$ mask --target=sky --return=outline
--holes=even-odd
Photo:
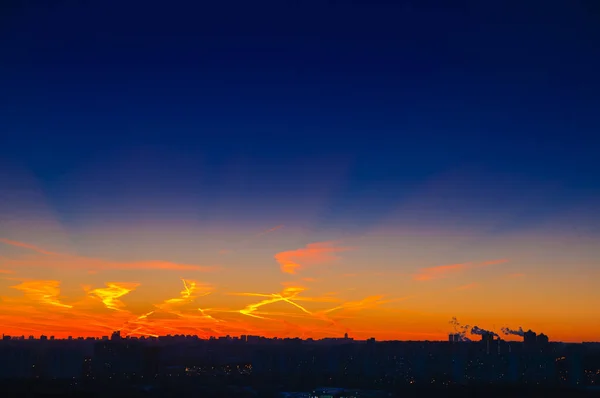
[[[202,337],[243,334],[310,338],[350,336],[359,339],[443,340],[453,329],[450,319],[500,333],[502,327],[531,329],[560,341],[598,341],[600,336],[600,163],[598,159],[600,93],[600,8],[592,1],[455,1],[265,1],[175,2],[106,0],[101,2],[8,2],[0,17],[0,276],[0,331],[8,335],[103,336],[120,329],[126,335],[196,334]]]

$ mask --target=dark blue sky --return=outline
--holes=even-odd
[[[361,206],[376,215],[416,186],[448,172],[477,177],[465,180],[465,197],[484,188],[482,203],[488,203],[486,191],[498,198],[517,197],[522,186],[551,185],[557,201],[585,200],[599,193],[600,72],[600,8],[591,1],[345,1],[177,2],[105,0],[101,1],[15,2],[4,9],[0,22],[0,88],[0,153],[6,168],[24,167],[35,175],[58,210],[78,207],[76,201],[95,200],[113,203],[134,192],[132,202],[169,192],[174,197],[201,197],[209,186],[215,200],[236,195],[259,201],[267,197],[284,200],[305,199],[335,185],[324,212]],[[489,187],[498,179],[505,182],[502,194]]]

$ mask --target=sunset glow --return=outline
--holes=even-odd
[[[361,0],[301,2],[190,2],[176,6],[160,2],[12,2],[1,19],[0,128],[0,332],[12,336],[109,336],[116,330],[127,336],[185,335],[326,338],[348,335],[356,340],[447,340],[454,329],[451,320],[489,330],[512,342],[523,338],[501,329],[542,332],[553,342],[600,341],[600,109],[599,1],[527,2],[441,2]]]

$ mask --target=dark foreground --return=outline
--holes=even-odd
[[[2,381],[0,385],[0,396],[4,398],[15,397],[60,397],[111,398],[130,397],[134,398],[184,397],[221,398],[275,398],[285,396],[276,388],[258,390],[241,386],[231,386],[223,385],[218,388],[199,385],[159,385],[152,387],[140,385],[94,384],[94,385],[69,382],[6,381]],[[408,398],[437,397],[452,398],[483,397],[490,398],[551,397],[600,397],[600,389],[582,389],[515,386],[467,386],[430,387],[426,386],[416,387],[411,386],[392,393],[382,392],[376,397],[397,397]],[[375,395],[363,395],[369,397]],[[364,396],[360,394],[357,398]]]

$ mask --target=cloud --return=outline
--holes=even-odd
[[[11,240],[3,238],[0,238],[0,243],[2,243],[8,245],[27,249],[32,250],[41,254],[48,255],[59,255],[59,253],[57,253],[45,250],[38,247],[37,246],[22,242],[16,241]]]
[[[198,308],[193,304],[197,298],[210,294],[213,290],[211,286],[203,284],[193,280],[182,279],[183,289],[178,297],[168,299],[159,304],[155,305],[156,309],[140,316],[131,323],[141,325],[136,330],[136,334],[142,330],[151,331],[157,320],[174,319],[188,319],[190,323],[200,318],[205,320],[209,320],[215,322],[221,322],[208,314],[206,309]],[[184,313],[185,306],[188,309],[193,309],[192,313],[188,312]],[[144,322],[149,319],[152,322]],[[196,313],[200,313],[199,317]]]
[[[22,291],[27,298],[40,303],[65,308],[72,308],[72,306],[61,303],[59,299],[60,291],[60,281],[50,280],[33,280],[22,282],[21,284],[14,286],[10,286],[14,289]]]
[[[3,263],[17,267],[53,267],[60,268],[87,269],[88,271],[109,270],[162,270],[195,271],[208,272],[216,270],[218,267],[175,263],[167,261],[154,260],[148,261],[122,262],[99,259],[48,251],[26,243],[4,239],[0,239],[1,243],[30,250],[43,255],[41,256],[23,256],[17,259],[5,259]]]
[[[0,269],[0,274],[13,274],[14,272],[15,271],[11,270]]]
[[[182,271],[186,270],[191,271],[203,271],[205,272],[217,270],[217,267],[202,266],[196,265],[182,264],[165,261],[151,261],[129,262],[110,262],[99,260],[98,268],[103,269],[144,269],[167,270],[178,270]]]
[[[258,234],[257,235],[257,236],[261,236],[278,230],[284,227],[284,225],[278,225],[274,227],[273,227],[262,232]]]
[[[278,302],[285,302],[299,309],[306,314],[310,314],[310,311],[294,301],[294,298],[305,290],[303,287],[293,286],[287,286],[281,293],[275,294],[262,294],[244,293],[240,295],[263,297],[266,299],[260,301],[257,303],[250,304],[239,311],[241,314],[262,319],[270,319],[262,315],[256,313],[260,307]]]
[[[506,263],[509,260],[503,259],[496,260],[491,260],[478,263],[461,263],[446,265],[432,267],[422,268],[418,273],[413,276],[413,279],[419,281],[427,281],[442,278],[448,275],[466,270],[466,269],[470,269]]]
[[[370,296],[358,301],[345,301],[335,296],[322,295],[314,297],[302,295],[307,291],[305,287],[290,283],[285,285],[278,293],[267,294],[257,293],[231,293],[231,295],[244,296],[249,300],[238,307],[214,308],[201,308],[197,302],[214,291],[212,286],[189,279],[181,279],[182,289],[178,294],[154,304],[150,311],[135,313],[122,302],[123,297],[138,289],[139,283],[109,282],[103,287],[82,286],[86,296],[65,304],[60,299],[60,281],[48,280],[25,281],[12,287],[23,292],[23,297],[4,297],[0,311],[0,325],[12,334],[30,333],[60,336],[95,336],[106,335],[115,330],[120,330],[123,335],[135,335],[156,336],[170,334],[193,334],[204,338],[229,334],[256,334],[268,336],[324,336],[338,335],[349,330],[344,321],[354,318],[357,311],[370,311],[380,305],[395,300],[383,300],[381,296]],[[300,323],[291,323],[296,318]]]
[[[439,278],[451,273],[463,270],[468,266],[468,263],[459,263],[457,264],[445,265],[433,267],[423,268],[419,273],[414,276],[414,279],[418,281],[426,281]]]
[[[125,295],[136,289],[140,285],[137,283],[132,283],[110,282],[105,284],[108,287],[94,289],[87,292],[90,297],[94,297],[100,300],[107,308],[118,311],[122,310],[124,304],[119,299]]]
[[[333,308],[324,311],[324,313],[330,313],[335,311],[344,310],[350,310],[357,311],[374,308],[375,307],[388,302],[383,300],[383,295],[376,295],[364,298],[363,300],[347,302]]]
[[[513,274],[508,274],[507,277],[510,278],[521,278],[526,276],[526,274],[522,273],[511,273]]]
[[[154,311],[141,315],[132,313],[120,299],[133,291],[140,285],[136,283],[108,282],[105,287],[97,288],[88,285],[81,286],[87,294],[83,298],[66,305],[60,301],[59,281],[26,281],[13,287],[25,293],[22,297],[2,297],[2,306],[0,306],[0,326],[12,334],[30,333],[62,336],[96,336],[105,335],[115,330],[120,330],[123,335],[140,335],[153,336],[169,334],[193,334],[206,338],[219,335],[251,333],[261,334],[261,331],[242,321],[234,319],[217,319],[213,317],[211,308],[199,308],[195,300],[212,292],[212,287],[196,281],[187,279],[182,280],[183,288],[177,296],[165,300],[155,305]],[[111,313],[107,317],[107,309]]]
[[[345,251],[350,250],[350,248],[337,246],[332,242],[319,242],[306,245],[304,248],[277,253],[275,256],[276,261],[280,264],[280,268],[283,273],[296,274],[298,270],[311,266],[318,265],[325,265],[333,263],[340,258],[336,254]]]

